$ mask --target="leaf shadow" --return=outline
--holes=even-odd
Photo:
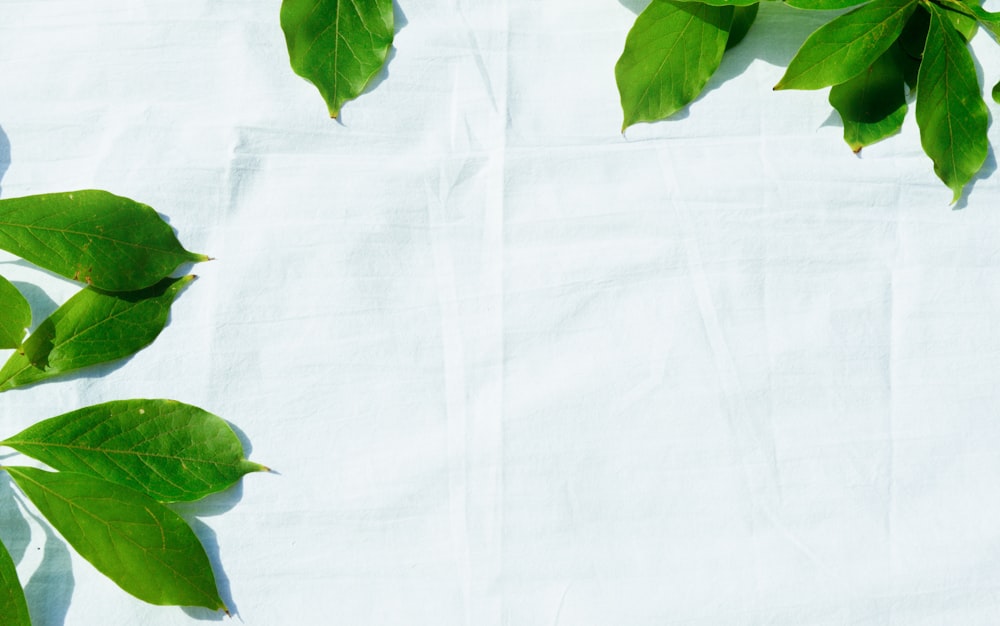
[[[997,168],[997,162],[995,152],[991,144],[989,145],[987,155],[983,165],[980,170],[976,173],[965,187],[961,196],[957,202],[952,206],[953,210],[961,210],[966,208],[968,203],[968,199],[976,185],[979,181],[984,180],[992,176]]]
[[[35,326],[34,322],[46,319],[58,308],[58,304],[43,290],[34,284],[20,281],[11,281],[28,301],[31,309],[33,319],[32,330]]]
[[[218,590],[221,598],[231,616],[238,616],[239,611],[232,597],[230,581],[221,564],[220,551],[216,533],[207,525],[197,519],[187,519],[188,522],[204,547],[215,575]],[[220,621],[227,617],[226,613],[199,607],[181,607],[182,611],[192,618],[201,621]]]
[[[10,145],[9,140],[2,127],[0,127],[0,179],[2,179],[10,165],[11,159]],[[2,197],[2,187],[0,187],[0,197]]]
[[[29,517],[41,528],[45,538],[40,562],[27,581],[22,584],[32,621],[35,626],[63,626],[70,606],[75,584],[70,553],[64,541],[56,535],[49,525],[32,511],[16,491],[12,487],[10,478],[6,474],[0,482],[0,499],[18,503],[11,507],[5,507],[0,515],[0,523],[8,550],[16,563],[23,561],[31,539],[31,530],[25,518]]]

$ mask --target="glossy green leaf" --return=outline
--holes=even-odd
[[[359,95],[385,64],[395,32],[392,0],[283,0],[280,18],[293,70],[316,86],[327,104],[331,117],[337,118],[343,104]]]
[[[23,343],[21,351],[14,353],[0,371],[0,391],[35,383],[64,373],[129,356],[150,344],[165,326],[171,304],[183,288],[193,280],[192,276],[164,280],[150,288],[139,291],[113,294],[90,288],[83,289],[56,310]]]
[[[0,349],[19,348],[31,321],[31,312],[29,304],[17,288],[0,275]]]
[[[0,247],[52,272],[109,291],[133,291],[151,286],[185,263],[205,261],[209,257],[184,250],[168,224],[149,206],[98,189],[46,194],[0,200]]]
[[[209,560],[196,535],[180,516],[148,496],[114,483],[87,475],[71,472],[50,472],[28,467],[4,467],[16,484],[49,522],[77,552],[125,591],[148,603],[159,605],[199,606],[215,610],[226,609],[219,595]]]
[[[791,62],[775,89],[817,89],[842,83],[860,74],[875,62],[892,44],[900,34],[917,5],[917,0],[875,0],[829,22],[809,36]]]
[[[786,4],[795,8],[809,10],[836,10],[848,8],[862,4],[869,0],[786,0]]]
[[[623,129],[638,122],[660,120],[678,111],[697,97],[719,65],[726,46],[734,10],[732,6],[712,6],[696,2],[688,3],[666,1],[653,1],[638,17],[627,38],[624,51],[615,68],[615,72],[624,115]]]
[[[958,200],[964,186],[984,164],[988,150],[987,128],[988,124],[988,112],[982,97],[974,63],[965,42],[953,27],[944,10],[930,4],[930,26],[918,77],[916,108],[916,117],[924,150],[933,161],[935,173],[954,192],[953,202]]]
[[[0,623],[4,626],[31,626],[31,621],[23,589],[18,577],[15,565],[5,545],[0,541]]]
[[[874,62],[869,69],[849,81],[833,86],[830,91],[829,101],[840,115],[844,126],[844,138],[853,151],[858,152],[865,146],[870,145],[900,131],[907,109],[904,70],[900,57],[905,54],[895,45]]]
[[[229,487],[247,473],[267,469],[245,459],[241,443],[230,427],[220,418],[197,407],[170,400],[125,400],[90,406],[40,422],[1,443],[43,462],[57,470],[84,473],[138,490],[162,502],[194,500]]]
[[[739,6],[734,8],[733,17],[725,49],[728,50],[736,46],[745,38],[757,16],[759,7],[759,2],[745,6]]]

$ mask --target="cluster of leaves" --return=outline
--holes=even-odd
[[[360,95],[385,64],[394,35],[394,18],[392,0],[282,0],[280,18],[293,70],[316,86],[326,102],[331,118],[337,118],[344,103]]]
[[[53,471],[11,464],[1,467],[30,502],[79,554],[128,593],[151,604],[193,606],[225,611],[206,551],[188,524],[165,503],[195,500],[229,487],[247,473],[267,469],[246,459],[239,439],[223,420],[201,409],[171,400],[123,400],[88,407],[42,421],[0,443],[49,466]],[[183,248],[169,226],[150,207],[103,191],[90,190],[0,200],[0,247],[42,268],[87,285],[48,316],[25,338],[32,321],[30,305],[14,284],[0,276],[0,348],[14,350],[0,371],[0,392],[41,382],[76,370],[129,356],[151,343],[165,326],[172,302],[194,276],[169,277],[180,265],[208,260]],[[11,555],[0,542],[0,622],[6,626],[29,626],[31,619]]]
[[[908,95],[916,99],[916,118],[924,151],[933,160],[935,173],[954,193],[955,202],[965,186],[984,164],[988,150],[988,114],[968,44],[980,24],[995,37],[1000,37],[1000,13],[990,13],[971,0],[785,0],[796,9],[823,10],[855,8],[832,19],[807,38],[774,89],[817,89],[830,87],[829,101],[842,117],[845,140],[854,151],[899,132],[908,108]],[[678,111],[699,95],[720,63],[724,53],[744,37],[757,16],[758,0],[653,0],[635,21],[615,70],[624,114],[623,129],[638,122],[662,120]],[[1000,102],[1000,82],[993,89],[993,99]]]

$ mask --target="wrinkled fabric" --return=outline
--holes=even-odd
[[[154,345],[125,362],[0,396],[4,437],[42,418],[116,398],[167,397],[194,404],[228,419],[271,475],[250,475],[234,490],[179,508],[208,546],[226,603],[247,625],[310,624],[577,626],[857,625],[992,624],[1000,623],[1000,210],[1000,181],[993,156],[957,207],[922,152],[912,111],[901,135],[852,155],[824,92],[771,92],[794,50],[827,16],[766,3],[748,37],[728,55],[704,94],[673,121],[635,126],[623,133],[613,69],[640,1],[399,0],[395,52],[377,84],[330,121],[318,92],[289,69],[275,0],[0,1],[0,197],[98,187],[148,203],[167,218],[188,248],[215,257],[173,307],[170,324]],[[10,482],[0,480],[0,536],[14,555],[38,624],[182,624],[208,618],[203,610],[145,606],[102,577],[36,518],[16,513]],[[0,272],[26,290],[38,321],[76,288],[4,255]],[[987,84],[1000,75],[996,45],[982,34],[973,41]]]

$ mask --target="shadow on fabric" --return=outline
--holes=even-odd
[[[1,181],[10,164],[10,146],[9,141],[1,126],[0,129],[0,179]],[[2,197],[2,187],[0,187],[0,197]]]

